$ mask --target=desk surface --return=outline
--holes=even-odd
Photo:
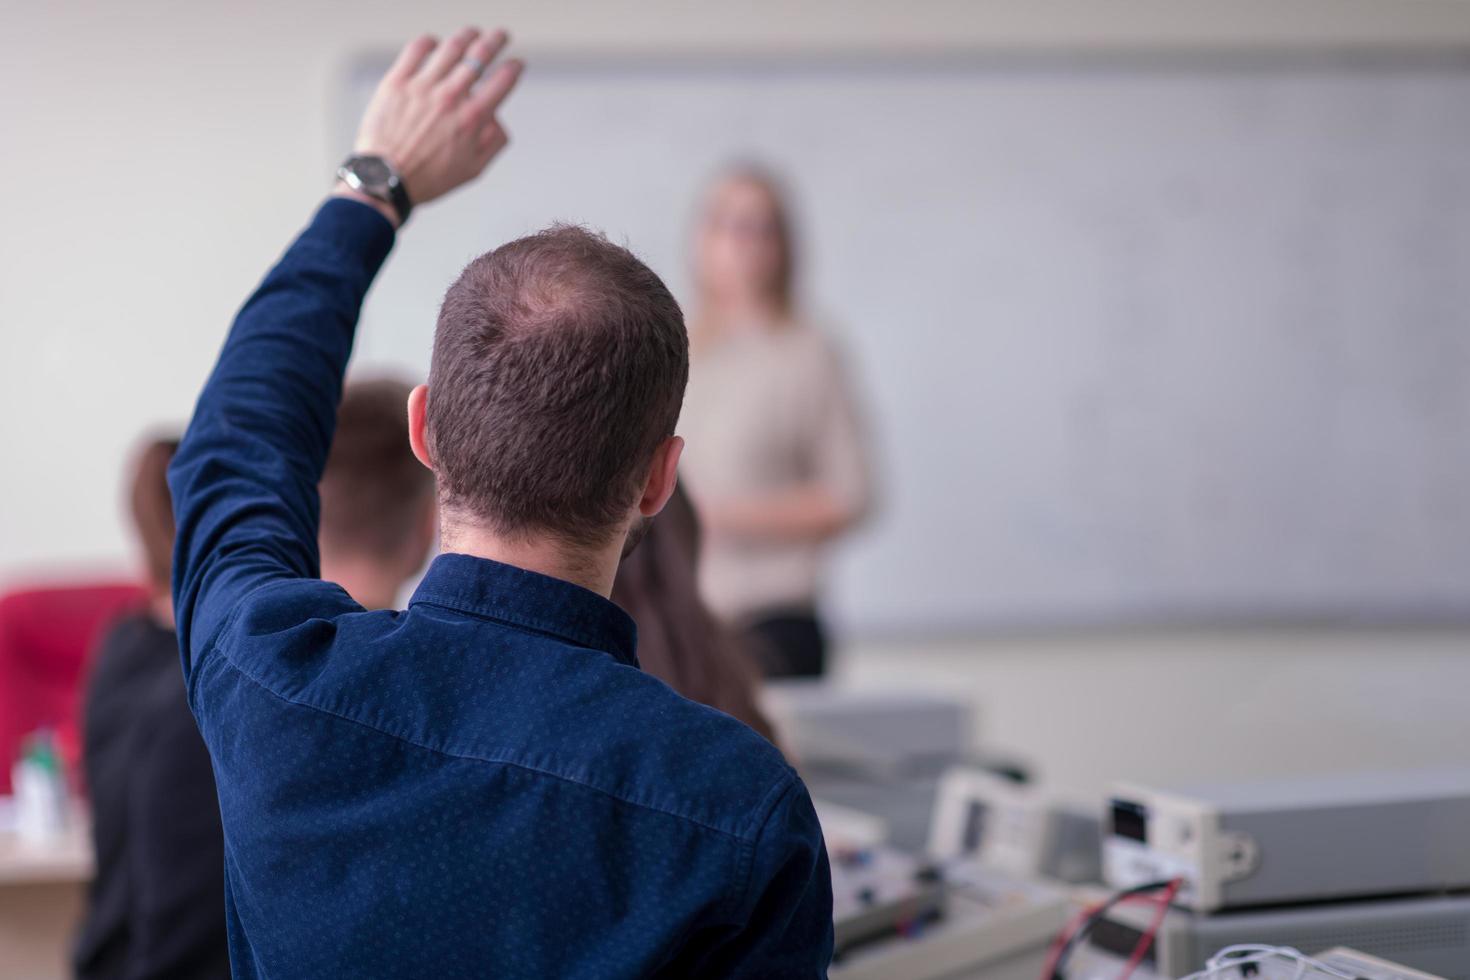
[[[89,881],[95,869],[89,823],[85,819],[74,817],[66,831],[54,839],[43,842],[24,841],[11,831],[0,831],[0,887],[22,885],[60,883],[80,883]]]

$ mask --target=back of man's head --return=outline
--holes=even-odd
[[[674,432],[688,374],[688,343],[681,309],[657,275],[627,250],[579,227],[558,226],[507,244],[471,262],[447,292],[437,324],[428,395],[427,434],[446,517],[476,523],[506,537],[551,535],[576,548],[605,545],[627,520],[647,480],[656,449]]]
[[[337,429],[320,486],[321,500],[320,540],[324,572],[328,577],[337,574],[324,566],[377,565],[383,578],[396,578],[395,586],[419,569],[432,543],[433,475],[416,460],[409,445],[406,406],[410,385],[390,378],[348,382],[339,408]]]

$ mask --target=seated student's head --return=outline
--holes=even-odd
[[[688,374],[687,337],[680,308],[661,280],[629,251],[581,228],[559,226],[505,245],[471,262],[447,292],[437,323],[429,384],[415,390],[409,404],[414,451],[436,474],[445,550],[492,551],[509,561],[607,591],[613,560],[672,493],[681,441],[673,436]]]
[[[166,478],[168,466],[179,445],[178,438],[167,436],[145,439],[135,457],[129,496],[129,511],[142,553],[146,583],[150,593],[150,610],[156,620],[172,627],[171,571],[175,526],[170,494]]]
[[[435,529],[434,477],[415,458],[409,446],[407,417],[404,408],[411,386],[389,378],[348,382],[338,413],[338,425],[321,483],[321,519],[319,537],[322,579],[340,584],[356,601],[371,609],[394,606],[398,592],[422,567],[433,544]]]

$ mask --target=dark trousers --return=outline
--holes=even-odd
[[[767,677],[815,677],[823,674],[826,666],[827,642],[825,631],[819,619],[810,611],[782,611],[755,616],[746,628],[748,644],[759,660]]]

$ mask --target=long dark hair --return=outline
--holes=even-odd
[[[699,524],[693,507],[681,488],[650,526],[640,545],[621,562],[611,597],[636,620],[639,635],[638,655],[642,668],[688,698],[726,712],[774,742],[772,727],[756,704],[758,676],[754,664],[735,638],[717,621],[698,595],[695,572],[700,540]]]

